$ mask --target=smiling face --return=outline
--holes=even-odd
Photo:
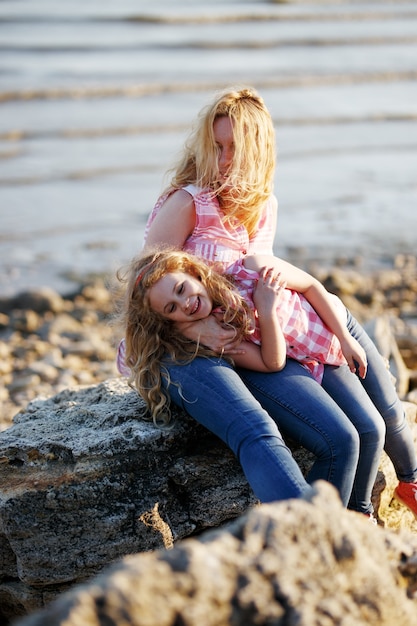
[[[153,310],[166,318],[176,322],[185,322],[194,321],[205,318],[211,313],[212,307],[212,302],[203,284],[197,279],[191,275],[181,272],[173,272],[165,275],[154,284],[149,290],[148,296],[150,305]]]

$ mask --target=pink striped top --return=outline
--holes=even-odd
[[[245,227],[239,223],[231,224],[224,220],[224,215],[220,209],[218,201],[209,190],[202,190],[193,185],[189,185],[183,188],[193,196],[196,215],[195,229],[187,239],[183,247],[184,250],[204,259],[209,263],[216,264],[217,271],[224,272],[229,265],[249,254],[273,254],[272,250],[275,233],[275,213],[276,199],[273,195],[266,204],[258,224],[256,233],[250,238]],[[151,225],[161,207],[172,192],[168,192],[159,198],[148,220],[145,230],[145,243]]]

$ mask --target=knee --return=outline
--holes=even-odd
[[[346,462],[353,461],[353,462],[359,458],[360,446],[360,435],[354,426],[350,422],[343,427],[339,427],[331,432],[324,433],[318,448],[313,451],[320,459],[330,459],[345,458]]]
[[[386,427],[385,423],[383,419],[379,419],[369,423],[367,428],[362,430],[360,434],[360,438],[362,445],[372,445],[379,448],[383,448],[386,436]]]
[[[346,428],[340,433],[337,439],[336,452],[339,454],[346,455],[346,456],[359,458],[359,455],[361,440],[359,433],[356,428],[352,424],[352,427]]]

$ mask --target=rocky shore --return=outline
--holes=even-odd
[[[112,320],[115,308],[114,288],[108,288],[108,281],[104,278],[87,283],[70,295],[64,297],[47,287],[31,292],[25,292],[11,298],[0,298],[0,373],[3,383],[0,388],[0,431],[12,425],[13,416],[36,397],[49,397],[69,387],[95,384],[118,375],[115,366],[115,349],[118,339]],[[387,320],[406,371],[406,385],[402,379],[402,399],[417,402],[417,257],[399,255],[386,268],[366,273],[362,273],[360,261],[337,264],[330,270],[317,267],[306,267],[323,282],[329,290],[339,295],[361,323],[366,324],[382,317]]]
[[[323,492],[325,505],[304,502],[282,503],[275,513],[257,506],[237,461],[221,442],[181,411],[172,428],[162,433],[138,417],[143,402],[116,374],[115,347],[119,338],[114,324],[115,292],[108,279],[91,281],[66,298],[47,288],[0,300],[1,425],[1,482],[3,486],[0,517],[3,562],[0,574],[0,622],[29,615],[22,625],[54,624],[79,623],[80,596],[92,607],[91,618],[97,624],[94,606],[98,606],[103,624],[108,619],[102,608],[114,594],[113,572],[108,581],[104,569],[116,561],[116,574],[128,596],[132,624],[165,624],[159,612],[153,621],[147,617],[157,595],[145,585],[177,588],[178,569],[184,565],[183,542],[211,542],[202,532],[216,527],[220,541],[219,554],[234,554],[223,547],[223,540],[236,546],[236,557],[209,570],[208,584],[201,575],[216,552],[215,545],[207,551],[196,543],[187,573],[192,581],[184,586],[184,600],[170,591],[159,604],[169,611],[168,596],[186,623],[201,623],[200,613],[213,614],[213,623],[224,623],[211,607],[211,597],[220,611],[236,610],[236,624],[258,623],[265,610],[269,621],[271,606],[278,616],[297,607],[299,624],[314,623],[314,614],[334,615],[334,623],[347,611],[356,624],[414,624],[417,568],[414,517],[391,497],[397,481],[389,458],[383,453],[372,496],[379,528],[351,511],[342,510],[336,498],[333,506],[330,493]],[[307,268],[337,294],[374,336],[381,353],[390,361],[416,444],[417,376],[417,258],[397,257],[388,268],[365,274],[356,262],[330,269]],[[223,529],[225,523],[253,510],[247,529],[230,537]],[[287,529],[294,541],[272,546],[265,575],[259,580],[259,562],[265,563],[265,546],[272,537],[286,537]],[[207,599],[199,592],[219,580],[231,593],[219,604],[217,593]],[[117,560],[135,554],[131,580]],[[302,469],[312,460],[301,448],[293,452]],[[173,573],[159,574],[159,560],[172,559]],[[87,588],[76,588],[102,571],[104,578]],[[189,619],[187,611],[192,597],[197,598],[194,617]],[[150,606],[133,606],[137,597],[150,599]],[[337,602],[323,609],[322,598],[338,598]],[[256,528],[267,531],[266,536],[254,540]],[[369,615],[369,597],[375,598],[373,615]],[[237,544],[247,536],[248,548]],[[246,549],[250,561],[240,561]],[[125,621],[126,598],[123,594],[123,617]],[[247,615],[248,607],[254,607],[254,617]],[[347,588],[338,581],[353,581]],[[112,619],[119,609],[110,607]],[[147,576],[140,575],[143,561]],[[288,571],[294,574],[289,588]],[[247,593],[254,589],[256,602]],[[305,594],[306,582],[313,593]],[[272,570],[276,577],[270,590]]]
[[[48,397],[70,387],[95,384],[117,375],[115,364],[115,334],[111,321],[114,311],[112,290],[107,288],[104,278],[81,286],[74,294],[64,297],[47,287],[31,292],[23,292],[12,298],[0,299],[0,375],[4,382],[0,389],[0,431],[11,425],[14,415],[26,406],[28,402],[37,397]]]

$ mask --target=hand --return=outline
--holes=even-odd
[[[224,327],[220,320],[216,319],[215,313],[207,317],[207,318],[193,322],[181,324],[176,324],[179,331],[190,340],[198,341],[215,352],[221,355],[226,354],[231,356],[239,354],[245,354],[245,350],[238,347],[243,343],[241,339],[237,339],[235,330],[229,326]]]
[[[274,310],[278,303],[283,289],[285,289],[287,283],[282,277],[281,272],[275,273],[274,268],[266,266],[259,271],[259,279],[255,288],[253,296],[255,306],[259,312],[262,310]]]
[[[342,350],[351,371],[358,374],[363,379],[365,378],[367,370],[367,358],[365,350],[362,347],[357,340],[350,335],[347,336],[341,343]]]

